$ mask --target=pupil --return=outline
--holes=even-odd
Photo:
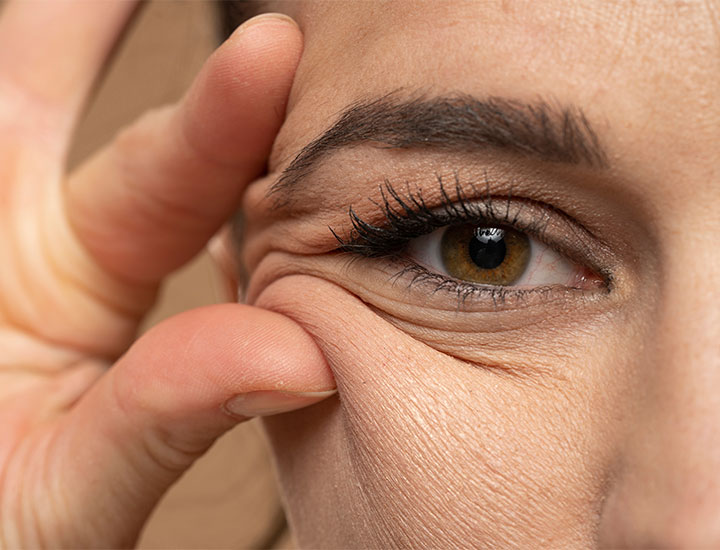
[[[473,262],[479,267],[483,269],[494,269],[501,265],[505,258],[507,250],[505,240],[505,231],[500,228],[488,228],[476,228],[473,233],[473,237],[469,244],[469,255]]]

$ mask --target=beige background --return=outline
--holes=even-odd
[[[181,480],[164,498],[147,524],[140,541],[139,548],[291,548],[268,457],[259,427],[252,422],[240,426],[223,437]],[[149,108],[176,101],[187,87],[205,59],[218,44],[215,3],[206,1],[153,1],[145,6],[130,30],[77,132],[76,142],[69,160],[70,166],[75,166],[113,136],[115,132]],[[218,276],[208,256],[204,254],[169,279],[163,290],[161,299],[144,328],[183,309],[220,301]]]

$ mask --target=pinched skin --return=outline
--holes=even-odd
[[[229,398],[254,391],[314,392],[332,389],[334,381],[313,341],[297,324],[280,315],[248,306],[224,304],[187,312],[160,324],[133,345],[138,324],[153,302],[161,279],[196,254],[236,208],[245,184],[260,172],[283,116],[285,102],[302,48],[302,36],[293,21],[279,16],[259,17],[242,26],[208,61],[181,103],[147,114],[71,175],[64,172],[65,157],[77,118],[111,48],[136,7],[134,2],[19,2],[4,3],[0,21],[0,395],[0,548],[81,547],[124,547],[132,545],[155,503],[170,485],[227,429],[248,417],[223,410]],[[308,399],[287,405],[286,409],[308,404]]]

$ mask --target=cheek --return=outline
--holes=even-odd
[[[255,304],[290,316],[315,337],[333,369],[338,386],[338,397],[305,410],[266,419],[266,426],[274,450],[292,527],[301,546],[361,547],[536,546],[540,536],[552,546],[591,546],[610,461],[610,446],[597,425],[607,404],[598,403],[589,386],[564,380],[542,383],[535,379],[523,380],[501,371],[476,367],[430,348],[386,321],[360,300],[335,284],[313,276],[293,275],[277,279],[260,294]]]

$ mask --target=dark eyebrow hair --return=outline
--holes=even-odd
[[[476,150],[490,148],[501,149],[551,162],[582,164],[602,168],[608,167],[607,156],[588,120],[579,108],[570,106],[555,106],[545,101],[526,103],[506,98],[492,97],[482,100],[468,95],[460,95],[402,100],[391,94],[380,98],[351,105],[327,131],[304,147],[284,171],[270,190],[270,194],[291,192],[303,178],[313,171],[321,159],[343,148],[368,143],[387,148],[436,148],[471,152]]]

